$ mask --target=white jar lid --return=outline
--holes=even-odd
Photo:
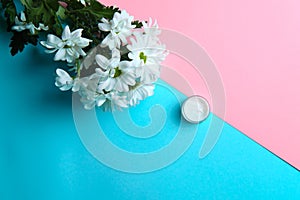
[[[182,105],[181,110],[182,115],[188,122],[193,123],[199,123],[205,120],[208,116],[210,112],[209,104],[208,103],[206,99],[200,96],[196,95],[194,96],[192,96],[186,99]]]

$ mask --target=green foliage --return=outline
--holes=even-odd
[[[5,14],[4,12],[6,18],[7,24],[7,31],[10,31],[11,28],[14,23],[15,17],[17,14],[16,8],[14,3],[13,0],[1,0],[2,7],[4,8],[5,12]]]
[[[20,32],[13,31],[13,35],[11,39],[11,42],[9,46],[11,47],[11,51],[10,51],[13,56],[17,54],[18,52],[22,52],[25,46],[26,45],[30,43],[30,44],[37,45],[38,41],[38,36],[36,35],[31,35],[29,31],[27,30]]]
[[[137,26],[135,27],[137,28],[141,28],[143,26],[142,22],[141,22],[137,20],[135,21],[133,21],[132,24],[133,25]]]
[[[79,2],[72,0],[66,0],[65,2],[68,4],[67,9],[69,14],[80,14],[87,13],[91,16],[92,16],[98,20],[101,20],[103,17],[111,20],[115,12],[119,12],[119,9],[111,6],[109,7],[107,7],[102,4],[96,0],[91,0],[89,5],[85,6],[83,5]]]
[[[57,15],[56,14],[59,9],[59,4],[57,0],[21,0],[22,4],[25,6],[25,10],[27,21],[31,22],[35,25],[38,26],[38,24],[42,22],[44,24],[48,26],[52,33],[59,35],[62,33],[62,27],[59,20]]]
[[[89,0],[90,3],[85,6],[77,0],[60,0],[68,5],[63,7],[57,0],[20,0],[25,9],[24,11],[27,23],[32,22],[37,28],[40,22],[49,27],[50,29],[46,32],[61,36],[63,29],[63,25],[69,25],[72,31],[79,28],[83,28],[83,37],[93,40],[93,43],[84,50],[86,51],[101,43],[103,39],[107,36],[108,32],[101,32],[98,27],[98,23],[104,18],[111,20],[116,12],[120,12],[119,8],[110,6],[111,7],[106,6],[95,0]],[[27,44],[37,45],[40,32],[37,31],[33,36],[27,29],[21,32],[13,31],[11,29],[15,22],[15,17],[18,16],[15,5],[13,0],[0,0],[1,3],[4,10],[7,23],[7,30],[12,32],[13,34],[10,45],[11,49],[11,54],[14,55],[22,51]],[[134,21],[133,23],[138,28],[142,28],[142,23],[138,21]]]
[[[111,7],[107,7],[95,0],[90,0],[90,5],[84,6],[79,2],[72,0],[65,1],[68,5],[65,11],[67,18],[67,24],[73,29],[81,28],[84,29],[83,34],[84,37],[88,38],[93,40],[93,43],[85,49],[87,51],[93,47],[101,43],[101,42],[108,33],[103,32],[99,32],[98,24],[102,18],[112,19],[115,12],[119,12],[118,8]]]

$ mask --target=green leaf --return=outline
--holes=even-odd
[[[83,33],[83,37],[85,37],[93,40],[92,44],[83,50],[87,51],[97,45],[101,43],[104,38],[107,34],[106,32],[100,32],[98,25],[102,18],[112,19],[115,12],[119,12],[119,8],[113,7],[107,7],[95,0],[91,0],[90,3],[85,6],[80,3],[80,2],[72,0],[65,0],[64,2],[68,5],[65,10],[66,19],[65,23],[69,25],[72,30],[80,28],[84,29]]]
[[[57,16],[64,20],[65,18],[66,20],[65,9],[65,8],[61,6],[59,6],[59,8],[57,12],[56,13]]]
[[[107,36],[108,32],[99,31],[98,24],[102,18],[105,18],[111,20],[116,12],[120,12],[119,8],[111,6],[106,6],[95,0],[89,0],[90,3],[85,6],[77,0],[61,0],[67,5],[66,8],[61,6],[57,0],[20,0],[25,9],[24,11],[27,23],[31,22],[38,27],[40,22],[49,27],[48,33],[52,33],[58,36],[61,36],[63,29],[63,25],[69,25],[72,31],[81,28],[84,30],[82,36],[93,40],[92,44],[83,50],[87,51],[101,43],[103,39]],[[11,40],[10,46],[12,55],[22,51],[26,45],[30,43],[36,46],[38,38],[38,35],[31,35],[27,29],[26,31],[18,32],[13,31],[14,34]],[[7,19],[8,26],[10,31],[12,25],[13,27],[15,18],[17,15],[16,8],[13,0],[0,0],[5,11],[5,15]],[[131,23],[137,26],[135,28],[141,28],[143,24],[139,21],[135,21]]]
[[[13,56],[17,54],[18,52],[22,52],[25,46],[30,43],[36,46],[38,42],[38,36],[36,35],[31,35],[29,31],[27,30],[21,32],[13,31],[13,35],[11,39],[11,42],[9,46],[11,47],[11,51],[10,51]]]
[[[136,27],[136,28],[140,28],[144,26],[143,25],[142,22],[141,22],[137,20],[135,21],[133,21],[132,24],[133,25],[137,26]]]
[[[16,16],[17,16],[17,13],[15,5],[13,0],[1,0],[2,6],[3,7],[5,11],[4,14],[6,18],[7,26],[7,31],[10,31],[12,26],[14,25],[14,21]]]
[[[96,21],[95,22],[102,19],[103,17],[111,20],[115,12],[119,12],[119,8],[113,7],[114,6],[107,7],[103,5],[99,2],[94,0],[90,2],[90,5],[85,6],[83,5],[79,2],[71,0],[67,0],[69,1],[64,1],[68,4],[67,9],[70,12],[67,12],[71,15],[89,15],[96,19]]]
[[[31,22],[37,26],[38,26],[39,23],[42,23],[49,27],[49,29],[57,35],[62,32],[62,28],[59,20],[57,15],[56,14],[58,11],[60,6],[57,0],[21,0],[21,1],[25,8],[25,12],[26,16],[28,22]]]

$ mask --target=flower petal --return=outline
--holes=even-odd
[[[67,40],[70,39],[71,35],[70,30],[68,24],[64,29],[62,34],[62,38],[63,40]]]
[[[25,14],[22,10],[21,15],[20,17],[21,21],[26,22],[26,19]]]
[[[109,60],[105,57],[103,55],[97,54],[95,58],[95,59],[97,63],[102,69],[107,70],[109,66]]]
[[[66,59],[66,50],[62,48],[60,49],[59,49],[55,55],[54,59],[55,61],[64,60]]]
[[[97,98],[96,103],[97,106],[99,107],[103,105],[106,101],[106,97],[103,95],[100,96],[102,97]]]
[[[57,49],[53,49],[51,50],[45,50],[45,52],[50,54],[51,53],[55,53],[53,52],[57,51]]]
[[[57,69],[56,70],[56,74],[61,77],[68,77],[69,75],[67,72],[59,68]]]
[[[81,37],[83,29],[77,29],[71,33],[71,38],[75,38],[73,39]]]
[[[111,28],[110,24],[106,23],[99,23],[98,26],[99,29],[103,31],[107,31],[106,32],[111,30]]]
[[[47,40],[48,44],[51,44],[56,45],[60,43],[61,43],[61,39],[56,36],[52,34],[48,34],[47,36]]]

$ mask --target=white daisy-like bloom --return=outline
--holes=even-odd
[[[105,112],[106,111],[113,111],[117,109],[119,110],[123,108],[127,108],[129,103],[128,104],[127,96],[123,94],[116,91],[109,92],[111,93],[106,94],[106,98],[107,98],[106,102],[103,104]]]
[[[131,43],[127,45],[128,50],[130,51],[128,55],[130,59],[140,62],[142,64],[146,64],[150,63],[155,64],[159,64],[163,61],[164,61],[168,53],[166,49],[165,45],[159,43],[156,39],[157,38],[149,37],[145,34],[139,32],[135,34],[135,37],[131,38]]]
[[[85,38],[81,37],[83,29],[78,29],[72,32],[70,32],[69,26],[66,26],[62,34],[62,38],[61,39],[58,37],[52,34],[48,34],[47,39],[47,41],[41,41],[41,44],[47,48],[46,52],[48,53],[52,53],[56,52],[54,59],[56,61],[62,60],[63,61],[67,61],[68,63],[72,63],[81,56],[86,56],[86,54],[82,49],[88,46],[91,41],[92,43],[92,40]]]
[[[66,91],[72,89],[73,92],[78,92],[81,88],[82,86],[86,87],[87,85],[87,79],[86,77],[82,78],[77,77],[73,79],[67,72],[59,68],[55,70],[57,75],[56,79],[55,84],[61,91]]]
[[[114,90],[118,91],[119,92],[127,92],[129,91],[129,87],[135,85],[136,81],[134,80],[136,79],[135,74],[135,70],[131,62],[127,61],[121,61],[120,63],[119,57],[118,57],[114,55],[116,53],[113,53],[113,57],[109,60],[104,56],[100,54],[96,55],[96,61],[100,68],[96,68],[96,74],[100,77],[100,82],[98,86],[99,91],[100,90],[104,90],[108,92]],[[118,50],[114,50],[114,52],[118,52]]]
[[[143,21],[142,23],[143,27],[143,29],[145,33],[148,37],[150,37],[154,40],[159,40],[158,36],[161,34],[161,30],[160,30],[156,20],[153,23],[152,18],[149,18],[148,22]]]
[[[128,57],[132,60],[133,64],[136,68],[136,75],[141,78],[141,82],[150,83],[155,82],[159,78],[160,72],[160,65],[162,61],[164,61],[168,53],[166,50],[165,45],[160,44],[156,39],[145,34],[141,33],[136,33],[134,38],[131,38],[131,44],[128,44],[127,47],[129,51]]]
[[[86,82],[86,83],[79,91],[79,93],[81,97],[81,102],[83,103],[84,107],[84,108],[89,110],[93,108],[97,105],[97,106],[101,106],[106,100],[105,95],[102,91],[97,91],[97,87],[99,82],[99,77],[94,74],[90,76]]]
[[[134,17],[129,15],[126,11],[127,10],[122,10],[120,14],[119,12],[114,13],[113,19],[109,21],[107,19],[103,18],[100,20],[103,22],[98,24],[99,29],[102,31],[110,32],[104,39],[102,42],[102,47],[104,47],[108,46],[111,50],[115,48],[120,48],[122,42],[125,46],[127,43],[127,37],[131,35],[132,33],[132,29],[134,29],[136,25],[132,25],[133,19]]]
[[[35,31],[39,31],[43,30],[46,31],[50,28],[49,27],[44,25],[45,24],[39,23],[39,27],[37,27],[31,22],[27,23],[26,21],[26,17],[24,12],[21,12],[20,19],[16,16],[15,19],[15,24],[11,29],[16,31],[19,32],[26,30],[29,30],[31,34],[35,34],[37,32]]]
[[[72,90],[74,92],[79,92],[83,87],[87,87],[88,83],[89,77],[81,77],[83,78],[76,77],[74,80]]]
[[[73,87],[74,81],[72,77],[65,71],[61,69],[57,68],[59,69],[56,69],[56,73],[57,75],[55,84],[61,91],[65,91],[69,90]]]
[[[131,89],[128,93],[128,97],[129,105],[132,106],[136,105],[142,100],[143,100],[148,97],[153,95],[154,93],[154,85],[152,84],[145,84],[139,83]]]
[[[99,79],[95,74],[91,76],[91,77],[85,86],[85,87],[80,88],[82,89],[78,91],[81,96],[81,102],[83,103],[84,107],[84,108],[89,110],[94,108],[96,106],[98,107],[103,106],[105,110],[113,110],[117,108],[117,109],[124,108],[128,107],[128,101],[126,96],[116,91],[112,91],[108,93],[104,92],[103,90],[99,90],[97,86],[98,86]]]

